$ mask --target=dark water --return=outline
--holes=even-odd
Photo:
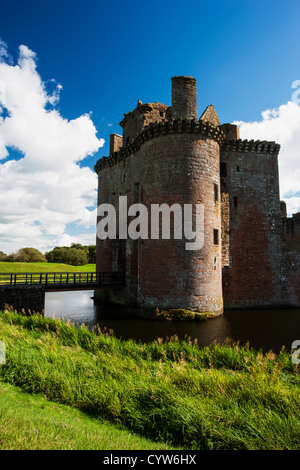
[[[227,311],[217,318],[200,322],[172,321],[157,321],[138,318],[129,315],[123,307],[112,305],[95,305],[92,299],[93,291],[46,293],[45,316],[49,318],[59,318],[80,324],[84,323],[89,329],[98,324],[102,330],[105,327],[114,331],[115,335],[124,339],[132,338],[143,342],[147,342],[160,337],[165,338],[176,334],[179,338],[183,338],[187,335],[193,339],[197,338],[200,347],[208,345],[215,341],[222,342],[228,337],[243,344],[249,342],[250,346],[267,351],[272,350],[277,354],[283,345],[289,351],[294,340],[300,340],[300,309],[256,310],[237,310]]]

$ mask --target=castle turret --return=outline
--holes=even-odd
[[[122,244],[123,240],[113,240],[97,241],[97,271],[125,269],[127,287],[122,291],[111,292],[110,299],[122,303],[136,302],[140,306],[159,308],[184,308],[196,311],[219,314],[223,311],[222,285],[220,165],[219,143],[225,136],[213,122],[219,122],[216,113],[210,108],[214,121],[197,120],[197,104],[196,81],[193,77],[172,77],[172,108],[156,104],[138,105],[136,109],[125,116],[122,122],[124,146],[110,158],[99,161],[96,168],[99,173],[99,203],[115,203],[118,196],[127,196],[128,207],[132,204],[139,203],[146,207],[149,218],[149,237],[134,239],[129,238]],[[191,210],[193,219],[192,236],[184,230],[187,219],[185,209]],[[160,210],[160,216],[154,224],[157,234],[152,236],[153,208]],[[163,236],[163,224],[170,226],[170,236]],[[203,209],[203,215],[198,226],[195,214]],[[132,140],[126,146],[126,139],[131,136]]]
[[[197,99],[196,82],[195,78],[186,76],[176,76],[172,78],[172,117],[176,119],[178,118],[187,119],[197,119]]]

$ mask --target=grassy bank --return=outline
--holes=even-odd
[[[166,342],[159,339],[147,345],[131,341],[122,341],[104,332],[89,332],[85,327],[77,328],[58,320],[51,320],[36,316],[28,317],[7,312],[0,315],[0,338],[6,345],[6,364],[0,366],[0,381],[19,387],[29,394],[41,394],[54,405],[61,404],[72,406],[94,419],[105,420],[124,426],[130,431],[147,439],[176,447],[184,447],[190,449],[300,449],[300,423],[299,418],[300,384],[299,371],[292,361],[289,353],[283,351],[278,355],[262,353],[249,348],[230,344],[220,345],[199,349],[197,344],[187,340],[183,342],[173,338]]]
[[[42,396],[23,392],[19,388],[6,383],[0,382],[0,450],[121,450],[125,449],[132,450],[149,449],[153,450],[160,449],[172,449],[169,446],[152,442],[114,424],[90,417],[74,407],[51,402]]]
[[[28,272],[32,273],[36,272],[40,273],[45,272],[95,272],[96,268],[96,264],[89,264],[81,266],[73,266],[61,263],[50,263],[46,262],[36,263],[7,262],[6,262],[0,262],[0,273],[24,273]]]

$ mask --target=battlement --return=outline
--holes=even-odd
[[[272,141],[272,142],[256,140],[258,141],[250,140],[240,140],[242,139],[234,140],[228,140],[224,139],[221,149],[226,152],[228,151],[230,152],[251,153],[267,155],[278,155],[280,149],[280,145]]]
[[[121,148],[108,157],[103,157],[98,160],[94,168],[97,173],[107,166],[112,166],[123,160],[130,155],[138,151],[143,143],[147,141],[162,135],[173,134],[182,134],[184,133],[197,135],[205,139],[209,139],[217,141],[221,145],[226,137],[219,127],[215,127],[214,125],[207,121],[192,119],[171,119],[169,121],[151,123],[143,128],[141,132],[126,146]]]

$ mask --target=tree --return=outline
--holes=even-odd
[[[7,261],[24,262],[47,262],[47,260],[43,254],[38,250],[34,248],[28,247],[27,248],[23,248],[18,251],[7,257]]]
[[[83,251],[87,254],[88,263],[91,264],[97,263],[96,262],[96,245],[92,245],[84,246],[80,244],[71,243],[71,248],[74,248],[79,249]]]
[[[67,253],[68,247],[55,247],[53,250],[45,254],[46,257],[48,262],[53,263],[66,263],[67,265]]]
[[[49,263],[62,263],[76,266],[83,265],[88,263],[88,258],[87,254],[85,250],[81,248],[75,248],[73,246],[69,247],[56,247],[50,252],[46,253],[46,257]]]
[[[88,248],[88,263],[91,264],[95,264],[96,262],[96,246],[94,245],[90,245]]]
[[[72,248],[72,247],[68,249],[68,264],[76,266],[84,265],[88,263],[88,258],[86,253],[84,250],[80,249]]]
[[[72,243],[70,248],[80,249],[84,251],[87,251],[87,247],[80,244]]]

